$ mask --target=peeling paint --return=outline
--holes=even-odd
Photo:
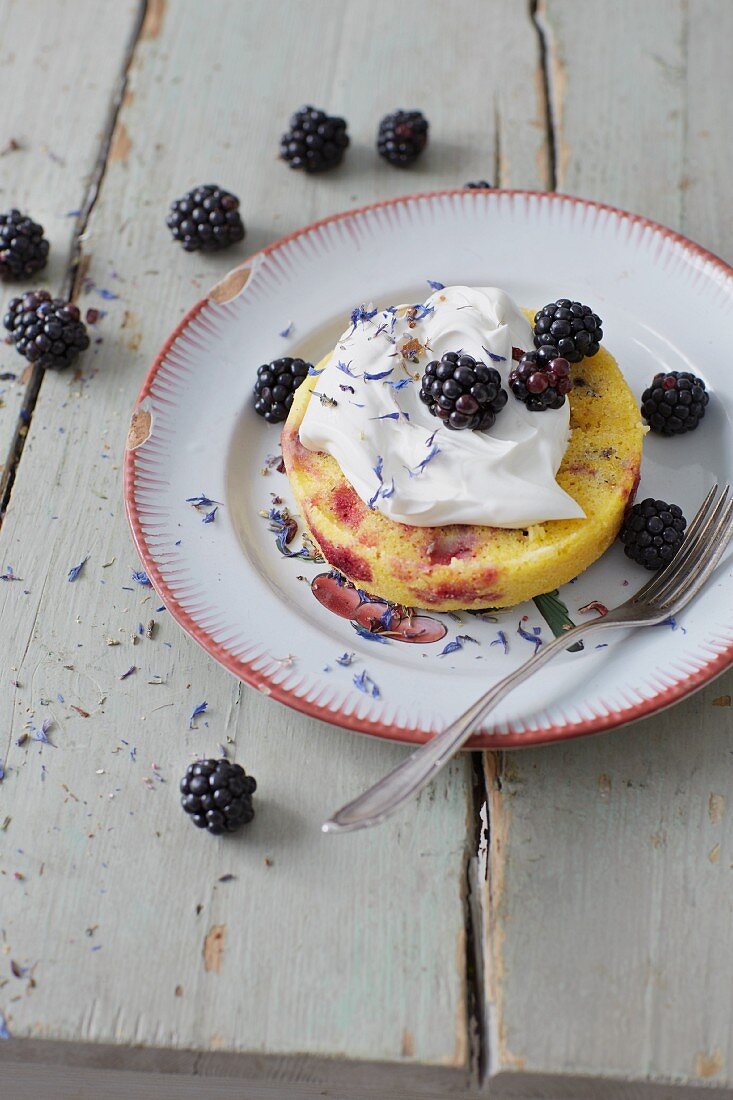
[[[132,142],[127,129],[123,122],[119,122],[116,128],[111,142],[108,159],[110,163],[125,163],[127,160],[132,147]]]
[[[721,1052],[717,1047],[710,1052],[699,1051],[695,1057],[694,1067],[695,1075],[702,1078],[709,1078],[718,1075],[721,1071],[723,1067],[723,1058]]]
[[[206,972],[220,973],[226,938],[227,925],[212,925],[204,940],[203,949],[204,968]]]
[[[148,0],[146,12],[140,35],[141,39],[156,39],[160,34],[162,27],[166,10],[166,0]]]
[[[708,801],[708,814],[711,824],[719,824],[722,820],[725,814],[726,802],[725,796],[721,794],[710,793]]]

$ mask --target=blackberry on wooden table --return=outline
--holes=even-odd
[[[30,362],[48,369],[62,369],[69,365],[90,343],[86,328],[82,321],[78,307],[61,299],[53,299],[47,290],[28,291],[24,296],[11,299],[2,323],[9,334],[8,341]]]
[[[252,797],[257,785],[255,779],[247,775],[241,765],[222,759],[202,759],[190,765],[180,783],[181,803],[185,812],[190,815],[194,824],[200,828],[205,828],[214,835],[233,833],[252,820],[254,816]]]
[[[304,106],[291,117],[288,130],[282,136],[280,144],[280,157],[288,163],[290,168],[312,173],[328,170],[337,166],[342,161],[344,153],[350,142],[346,122],[342,117],[328,115],[322,110],[309,106]]]
[[[5,213],[0,213],[0,276],[4,279],[13,279],[28,278],[46,266],[49,250],[49,242],[45,239],[43,227],[17,209],[12,209]]]
[[[407,111],[399,109],[383,117],[380,123],[377,138],[377,148],[380,155],[395,167],[407,167],[415,161],[427,145],[429,125],[428,121],[419,109]]]
[[[239,212],[239,198],[215,184],[206,184],[193,189],[172,202],[166,222],[175,240],[179,241],[186,251],[217,251],[242,240],[245,235],[245,228]]]

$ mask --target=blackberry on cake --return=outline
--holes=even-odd
[[[257,380],[254,387],[254,410],[269,423],[277,423],[285,420],[292,405],[294,393],[307,376],[312,365],[299,358],[284,357],[258,367]]]
[[[524,403],[530,411],[536,412],[561,408],[573,387],[572,381],[569,375],[570,368],[567,360],[557,354],[557,349],[548,350],[549,344],[538,351],[532,351],[524,354],[509,375],[509,384],[514,396]]]
[[[242,240],[245,235],[245,228],[239,212],[239,198],[215,184],[206,184],[193,189],[172,202],[166,222],[175,240],[179,241],[186,251],[217,251]]]
[[[391,307],[361,326],[352,324],[296,393],[281,436],[284,465],[303,524],[330,566],[354,585],[392,603],[446,611],[512,606],[566,583],[599,558],[617,536],[638,481],[644,432],[637,404],[612,356],[604,347],[571,374],[585,379],[567,393],[561,410],[542,415],[527,412],[511,394],[490,431],[435,431],[442,422],[429,411],[442,392],[456,365],[438,377],[441,354],[462,348],[498,371],[508,392],[508,375],[532,346],[531,316],[499,289],[444,285],[421,312],[408,305]],[[400,350],[414,342],[421,350],[417,376]],[[322,394],[346,391],[336,413],[323,408]],[[547,345],[534,351],[537,366],[561,357]],[[425,365],[430,358],[439,362],[426,376]],[[478,331],[487,350],[483,355],[475,338]],[[519,457],[526,476],[517,477]],[[526,432],[530,416],[537,430]]]
[[[578,363],[585,357],[591,357],[597,354],[603,334],[601,318],[588,307],[579,302],[563,298],[547,305],[536,314],[534,320],[534,343],[537,350],[546,345],[555,347],[559,355],[571,363]]]
[[[428,121],[419,109],[407,111],[400,109],[385,116],[380,122],[377,139],[377,148],[380,155],[395,167],[406,167],[414,163],[427,145],[429,125]]]
[[[655,375],[650,386],[643,392],[641,402],[641,412],[652,430],[666,436],[682,434],[696,429],[703,418],[709,401],[709,395],[703,380],[690,372],[673,371],[666,373],[661,372]]]
[[[181,802],[183,808],[197,827],[206,829],[214,835],[235,832],[254,818],[254,811],[252,798],[257,786],[255,778],[247,776],[242,766],[223,759],[200,759],[189,766],[180,782]]]
[[[482,190],[493,189],[493,185],[489,182],[484,180],[478,180],[476,181],[471,181],[467,182],[463,185],[464,189],[480,189]]]
[[[88,348],[90,341],[78,307],[61,299],[53,299],[47,290],[30,291],[10,301],[2,323],[9,333],[8,340],[28,361],[48,369],[62,369],[69,365],[80,353]]]
[[[291,117],[288,130],[282,135],[280,146],[280,157],[288,163],[290,168],[312,173],[328,170],[337,166],[342,161],[344,153],[350,142],[346,122],[342,117],[328,115],[322,110],[309,106],[304,106]]]
[[[682,544],[687,522],[679,506],[669,504],[662,500],[648,498],[628,509],[619,537],[624,545],[624,552],[632,560],[650,570],[657,570],[671,562]]]
[[[45,267],[49,251],[49,242],[45,239],[43,227],[17,209],[12,209],[5,213],[0,213],[0,276],[4,279],[17,279],[30,277]]]
[[[494,424],[497,415],[506,404],[508,396],[498,371],[469,355],[455,352],[446,352],[439,361],[435,360],[427,364],[422,378],[419,396],[432,414],[444,422],[450,430],[486,430]]]

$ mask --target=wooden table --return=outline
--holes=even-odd
[[[213,664],[130,578],[136,562],[121,503],[120,464],[132,401],[157,348],[186,308],[246,253],[315,218],[390,195],[490,178],[496,185],[567,191],[625,207],[667,223],[733,260],[732,5],[728,0],[545,0],[421,0],[148,0],[0,0],[0,207],[20,206],[44,223],[53,247],[43,284],[101,312],[80,369],[39,377],[8,347],[0,367],[19,376],[0,385],[0,455],[5,511],[0,532],[0,573],[10,564],[22,581],[0,584],[4,779],[0,785],[0,1006],[7,1041],[0,1043],[2,1100],[145,1098],[446,1097],[612,1098],[733,1096],[733,798],[730,675],[664,714],[624,730],[562,746],[459,760],[406,814],[369,834],[335,838],[318,833],[324,815],[398,762],[405,750],[327,727],[260,697]],[[219,842],[193,832],[177,806],[176,782],[193,754],[216,752],[221,741],[258,777],[257,820],[239,841]],[[248,230],[245,247],[214,258],[186,254],[171,242],[163,221],[170,198],[211,178],[239,193]],[[279,130],[303,100],[346,116],[354,142],[342,169],[318,179],[291,173],[276,159]],[[372,142],[380,115],[398,105],[422,107],[432,122],[432,148],[410,172],[394,171],[376,157]],[[208,701],[206,721],[190,731],[187,717],[202,698]],[[48,745],[30,737],[46,717],[52,719]],[[155,618],[154,639],[136,638],[137,624]],[[81,577],[70,585],[66,573],[88,555]]]

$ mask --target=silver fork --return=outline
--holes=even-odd
[[[539,649],[526,663],[493,686],[443,731],[421,747],[367,791],[337,811],[321,828],[329,833],[354,831],[381,823],[426,786],[463,746],[476,726],[499,701],[575,640],[588,637],[594,630],[617,627],[626,629],[660,623],[682,611],[704,585],[720,560],[733,533],[733,502],[730,483],[719,493],[717,483],[710,490],[688,528],[682,546],[672,562],[653,576],[633,597],[601,618],[576,626]]]

